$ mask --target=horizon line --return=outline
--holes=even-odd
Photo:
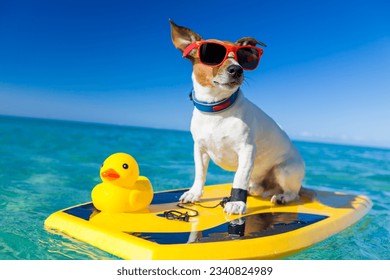
[[[148,126],[137,124],[124,124],[109,122],[101,122],[95,121],[81,120],[58,118],[53,118],[38,116],[28,116],[20,115],[4,114],[0,113],[0,117],[11,118],[30,119],[34,120],[66,122],[83,124],[88,125],[102,125],[124,127],[159,130],[163,130],[172,131],[183,132],[191,134],[190,129],[171,128],[167,127],[153,126]],[[293,142],[301,142],[317,144],[333,145],[342,146],[360,147],[378,149],[390,150],[390,143],[388,146],[381,144],[372,144],[364,143],[350,142],[340,139],[328,139],[312,137],[306,137],[308,138],[298,136],[290,137]]]

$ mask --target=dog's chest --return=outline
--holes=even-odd
[[[225,169],[235,171],[238,165],[238,155],[240,147],[246,142],[248,136],[245,127],[246,127],[240,119],[231,116],[217,115],[211,115],[194,112],[191,124],[191,130],[194,140],[202,150],[206,151],[215,163]]]

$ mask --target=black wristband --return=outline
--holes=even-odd
[[[242,224],[235,224],[231,222],[228,225],[228,234],[230,235],[241,236],[239,237],[244,236],[245,232],[245,222]]]
[[[231,193],[231,197],[230,201],[241,201],[245,203],[246,203],[247,199],[247,190],[240,189],[236,188],[232,188]]]

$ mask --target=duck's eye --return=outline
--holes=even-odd
[[[124,163],[126,164],[122,164],[124,165],[122,166],[124,169],[128,169],[128,164]]]

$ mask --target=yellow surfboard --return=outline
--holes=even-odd
[[[97,211],[91,202],[71,207],[51,214],[45,221],[45,228],[54,229],[106,251],[121,258],[138,260],[151,259],[167,260],[172,259],[276,259],[295,253],[315,244],[341,231],[355,223],[365,215],[373,205],[368,197],[333,192],[306,190],[299,201],[283,205],[274,205],[265,199],[248,196],[247,203],[247,213],[243,215],[229,215],[223,212],[223,199],[230,194],[231,184],[224,184],[205,187],[204,193],[200,202],[195,204],[178,204],[179,198],[185,189],[168,191],[155,193],[152,204],[146,209],[131,213],[106,213]]]

